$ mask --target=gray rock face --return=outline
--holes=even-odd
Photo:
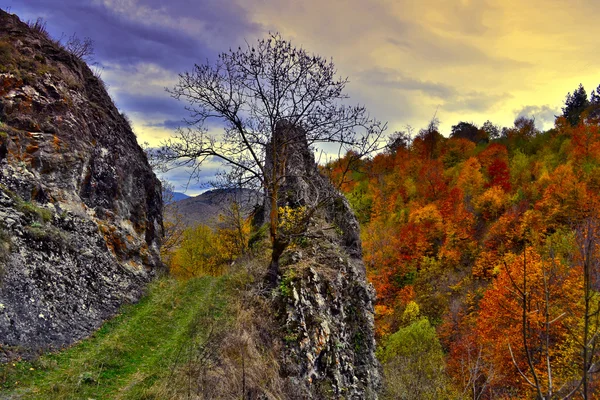
[[[138,299],[148,281],[163,267],[159,257],[160,240],[162,236],[162,204],[160,183],[153,173],[128,123],[115,107],[102,84],[85,64],[39,32],[34,32],[17,18],[0,10],[0,360],[49,348],[63,346],[85,337],[116,312],[121,304]]]
[[[280,258],[281,275],[276,302],[284,350],[281,356],[282,374],[297,391],[296,398],[314,398],[376,399],[381,380],[378,361],[375,356],[374,323],[374,289],[366,281],[365,267],[361,259],[361,247],[358,223],[347,201],[318,170],[312,153],[301,133],[287,127],[279,130],[275,140],[286,144],[278,154],[286,156],[285,175],[280,206],[299,207],[318,206],[306,235],[290,245]],[[267,169],[273,164],[272,160],[267,160]]]

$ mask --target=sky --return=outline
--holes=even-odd
[[[553,127],[554,116],[560,114],[566,94],[582,83],[589,93],[600,84],[600,52],[598,48],[600,8],[596,0],[418,0],[168,0],[0,0],[0,7],[16,14],[23,20],[45,19],[50,33],[56,38],[73,34],[94,39],[96,66],[118,107],[129,116],[139,141],[155,146],[171,135],[187,115],[183,104],[169,97],[164,88],[176,85],[179,73],[192,70],[194,65],[213,61],[220,52],[266,37],[269,32],[277,32],[297,46],[333,60],[340,76],[349,77],[347,89],[352,101],[366,106],[372,116],[388,123],[388,134],[411,126],[417,130],[425,126],[434,114],[439,119],[442,134],[448,135],[452,126],[463,120],[481,126],[487,119],[500,126],[511,126],[517,116],[534,117],[540,130]],[[177,171],[167,175],[182,192],[189,181],[184,171]],[[204,168],[203,177],[208,180],[214,174],[219,164],[211,163]],[[195,195],[202,190],[191,181],[186,193]]]

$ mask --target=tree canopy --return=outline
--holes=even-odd
[[[216,62],[196,65],[192,71],[180,74],[178,84],[169,91],[174,98],[185,101],[189,112],[188,128],[180,130],[176,138],[167,142],[160,152],[162,158],[173,165],[191,167],[193,176],[198,177],[203,162],[217,158],[226,165],[227,171],[222,174],[226,182],[263,190],[271,209],[270,221],[272,242],[277,242],[280,236],[278,208],[279,188],[286,177],[286,158],[282,154],[282,148],[294,147],[292,141],[305,141],[312,150],[317,144],[335,144],[335,150],[328,150],[341,156],[351,151],[357,159],[377,149],[385,125],[370,117],[364,106],[344,104],[348,97],[345,91],[348,79],[339,77],[332,61],[294,46],[277,34],[271,34],[268,38],[220,54]],[[284,143],[273,138],[282,129],[303,133],[295,135],[287,135]],[[215,124],[223,126],[222,133],[208,128]]]

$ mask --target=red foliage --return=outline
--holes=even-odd
[[[507,163],[503,160],[497,158],[488,166],[487,171],[489,177],[489,181],[484,187],[489,188],[495,186],[501,187],[504,191],[508,193],[511,189],[510,176],[510,171]]]

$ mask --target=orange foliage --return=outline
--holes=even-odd
[[[363,248],[367,274],[377,293],[375,320],[378,337],[393,333],[401,324],[401,316],[407,304],[414,301],[435,327],[448,355],[447,368],[456,386],[475,398],[526,398],[534,394],[513,363],[508,344],[516,364],[529,379],[534,378],[526,356],[529,350],[534,372],[547,388],[546,354],[550,360],[557,384],[576,379],[572,373],[578,366],[576,356],[579,350],[570,332],[581,323],[582,273],[571,248],[561,260],[553,260],[548,240],[556,233],[572,234],[574,227],[587,216],[600,210],[600,126],[587,122],[572,128],[562,117],[557,119],[554,131],[539,136],[531,120],[520,120],[499,139],[487,145],[457,138],[446,139],[436,132],[423,131],[410,146],[379,154],[361,165],[361,173],[351,174],[351,181],[341,187],[357,204],[368,203],[369,212],[362,227]],[[523,299],[518,296],[527,280],[526,337],[523,341],[522,317]],[[546,304],[553,322],[549,328],[544,325]],[[544,353],[541,338],[549,339],[549,349]],[[342,170],[335,164],[334,175]]]
[[[578,298],[582,285],[581,271],[561,264],[555,260],[543,260],[539,254],[530,248],[522,255],[512,255],[508,256],[499,274],[479,304],[480,309],[476,325],[478,343],[484,350],[483,357],[493,367],[494,375],[491,384],[503,393],[525,398],[531,389],[520,375],[519,370],[533,382],[533,368],[540,382],[547,382],[548,375],[546,356],[553,360],[561,353],[561,344],[566,343],[573,320],[572,313],[578,302]],[[560,371],[554,370],[554,380],[560,380]],[[552,323],[546,326],[547,317]],[[550,345],[546,348],[546,337]]]

